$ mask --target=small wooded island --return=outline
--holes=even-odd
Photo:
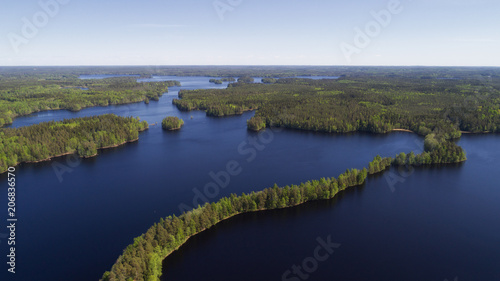
[[[209,80],[210,83],[221,84],[224,82],[235,82],[236,80],[236,79],[232,77],[227,77],[229,78],[214,79],[214,78]]]
[[[162,122],[162,128],[165,130],[173,131],[174,130],[179,130],[182,126],[184,123],[184,121],[183,120],[178,118],[178,117],[169,116],[165,118],[164,118]]]

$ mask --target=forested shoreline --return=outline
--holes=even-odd
[[[98,116],[69,119],[57,122],[52,121],[19,128],[0,128],[0,173],[7,171],[8,167],[15,166],[21,163],[30,163],[44,161],[56,157],[68,154],[76,154],[80,157],[91,157],[97,155],[97,150],[110,147],[114,147],[125,143],[138,140],[139,132],[148,129],[147,121],[141,121],[137,118],[129,117],[121,117],[111,114],[106,114]]]
[[[208,116],[223,116],[240,114],[248,110],[256,110],[255,116],[249,120],[249,128],[254,130],[264,128],[261,123],[265,122],[266,127],[282,127],[294,129],[332,133],[342,133],[360,131],[376,133],[386,133],[395,129],[410,130],[420,135],[425,136],[437,130],[448,139],[460,138],[462,131],[474,133],[481,132],[500,132],[500,78],[486,82],[476,78],[458,80],[410,78],[403,79],[376,75],[362,77],[318,80],[283,78],[272,84],[233,83],[226,89],[216,89],[179,91],[179,99],[174,99],[173,104],[183,111],[196,110],[204,110]]]
[[[0,127],[11,123],[15,117],[31,114],[35,112],[64,109],[74,111],[78,111],[86,107],[114,105],[141,102],[157,101],[167,91],[169,86],[179,86],[180,82],[176,81],[156,82],[138,82],[132,77],[118,77],[102,79],[85,79],[71,78],[60,75],[56,76],[35,75],[25,77],[16,76],[0,77]]]

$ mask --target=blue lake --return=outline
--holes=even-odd
[[[178,116],[186,122],[181,131],[165,133],[159,124],[140,134],[140,141],[100,152],[97,157],[89,159],[58,158],[48,162],[21,165],[16,169],[18,220],[16,232],[17,263],[15,275],[8,274],[4,262],[4,270],[0,271],[0,280],[98,280],[104,271],[109,269],[125,247],[162,217],[180,213],[180,204],[191,206],[204,201],[194,196],[204,192],[204,186],[215,180],[209,175],[224,170],[228,162],[235,161],[242,167],[242,173],[231,178],[228,186],[205,198],[211,201],[235,193],[257,191],[273,185],[297,184],[312,179],[335,176],[350,168],[363,168],[375,155],[392,156],[402,151],[422,151],[423,139],[413,134],[400,132],[385,135],[365,134],[324,134],[285,130],[267,130],[260,134],[246,131],[246,122],[254,113],[247,112],[241,116],[222,118],[207,118],[204,112],[180,112],[171,103],[180,89],[223,88],[227,86],[208,83],[209,77],[151,77],[149,80],[180,80],[183,87],[173,87],[156,102],[89,108],[77,112],[61,111],[42,112],[15,119],[13,128],[47,121],[109,113],[125,116],[137,116],[151,124],[158,123],[167,115]],[[332,200],[313,202],[295,208],[241,215],[226,221],[195,237],[164,261],[164,280],[293,280],[294,274],[282,276],[295,265],[300,265],[312,255],[321,238],[341,245],[325,260],[317,263],[315,270],[307,272],[308,280],[454,280],[500,280],[500,192],[497,177],[500,166],[500,135],[465,135],[460,141],[470,159],[463,164],[417,169],[411,172],[394,169],[382,176],[370,177],[365,185],[342,193]],[[7,206],[7,175],[0,175],[0,206]],[[7,253],[6,239],[0,239],[0,253]],[[0,212],[0,220],[6,222],[6,212]]]

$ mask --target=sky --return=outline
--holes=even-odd
[[[500,0],[354,0],[350,1],[326,0],[122,0],[36,0],[10,1],[4,0],[0,12],[0,66],[49,65],[415,65],[438,66],[500,66]]]

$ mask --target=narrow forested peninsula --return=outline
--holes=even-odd
[[[178,216],[170,216],[153,225],[146,233],[134,239],[134,243],[128,246],[109,271],[103,274],[102,281],[133,280],[158,280],[162,272],[162,261],[192,236],[214,225],[223,220],[242,213],[290,207],[296,206],[312,200],[331,199],[339,192],[347,188],[363,184],[368,175],[380,173],[385,171],[392,166],[405,166],[409,167],[425,165],[462,162],[466,160],[465,153],[462,148],[451,142],[438,142],[435,135],[429,135],[424,142],[425,151],[417,156],[412,151],[408,154],[400,153],[394,158],[376,156],[373,161],[369,163],[368,167],[361,170],[354,169],[348,170],[337,178],[325,178],[310,181],[301,184],[282,187],[275,186],[261,191],[239,196],[232,194],[229,198],[225,197],[214,203],[208,204]]]
[[[176,81],[156,82],[148,82],[138,83],[134,77],[122,77],[82,80],[75,77],[68,77],[64,75],[45,74],[13,74],[0,77],[0,127],[6,124],[10,124],[15,117],[41,111],[65,109],[73,111],[78,111],[86,107],[122,104],[153,100],[157,101],[167,91],[169,86],[179,86],[180,82]]]
[[[58,122],[52,121],[19,128],[0,128],[0,173],[7,171],[8,167],[27,162],[38,162],[62,155],[75,153],[81,157],[90,157],[96,155],[98,149],[116,146],[138,139],[139,132],[148,129],[148,125],[146,121],[141,121],[137,118],[129,117],[121,117],[111,114],[96,116],[71,119],[67,119]]]
[[[162,261],[192,236],[209,228],[221,221],[242,213],[291,207],[296,206],[309,201],[332,198],[341,191],[347,188],[363,184],[369,175],[383,172],[393,165],[398,166],[405,165],[409,167],[428,164],[451,163],[465,161],[465,154],[461,148],[449,142],[432,146],[433,142],[430,138],[425,141],[426,151],[418,155],[401,153],[394,159],[389,157],[383,158],[377,155],[367,168],[361,170],[355,169],[348,170],[337,178],[323,178],[292,186],[279,187],[275,184],[272,188],[267,188],[261,191],[239,196],[232,194],[229,198],[225,197],[214,203],[208,203],[191,211],[184,213],[178,217],[170,216],[153,225],[146,233],[134,239],[134,243],[128,246],[109,271],[104,273],[102,281],[134,280],[141,281],[158,281],[162,273]]]
[[[174,130],[178,130],[183,126],[184,122],[183,120],[178,118],[179,117],[168,116],[162,120],[162,128],[165,130],[173,131]]]

